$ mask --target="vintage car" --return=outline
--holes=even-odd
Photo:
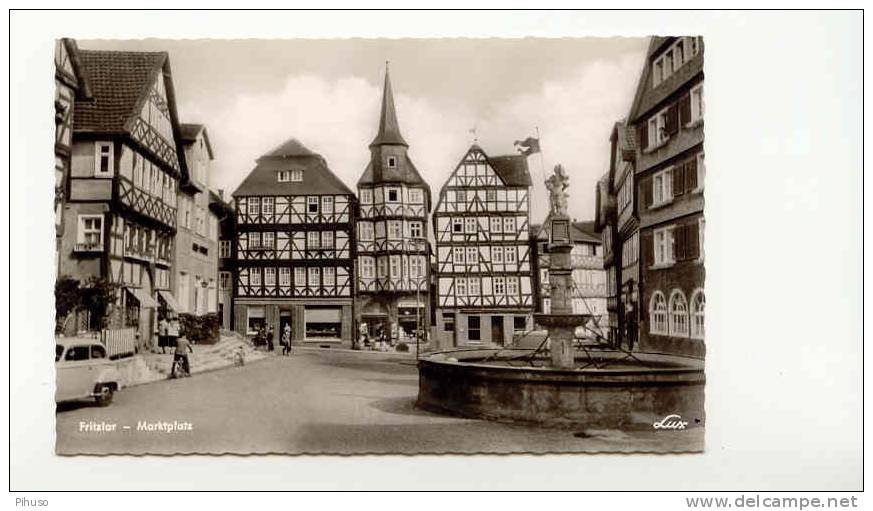
[[[95,340],[72,338],[59,338],[56,344],[56,402],[60,402],[83,399],[94,398],[99,406],[107,406],[111,403],[114,393],[122,388],[122,380],[114,362],[108,358],[106,348],[99,342]]]

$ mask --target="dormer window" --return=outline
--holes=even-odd
[[[303,171],[299,169],[293,170],[278,171],[277,176],[277,182],[302,182],[303,178]]]
[[[387,159],[387,168],[392,169],[396,168],[397,166],[397,160],[395,156],[388,156]]]

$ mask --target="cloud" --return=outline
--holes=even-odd
[[[395,85],[395,94],[401,131],[410,145],[410,156],[436,194],[473,140],[470,129],[476,126],[480,145],[490,155],[514,153],[513,141],[535,134],[539,126],[543,152],[529,159],[534,188],[532,215],[533,221],[542,221],[547,211],[546,193],[542,181],[556,163],[562,163],[570,174],[570,214],[580,220],[594,218],[594,183],[607,169],[609,158],[609,136],[613,123],[627,114],[642,64],[643,55],[627,55],[610,61],[594,60],[566,70],[563,76],[543,82],[537,90],[511,97],[502,104],[488,109],[461,101],[407,95]],[[254,166],[257,157],[289,138],[296,137],[311,149],[322,154],[334,172],[353,190],[369,159],[368,145],[377,131],[381,88],[358,78],[327,79],[313,75],[287,76],[284,86],[274,92],[237,95],[229,104],[217,105],[204,98],[180,104],[180,109],[190,118],[206,123],[217,155],[213,165],[213,186],[231,192]]]

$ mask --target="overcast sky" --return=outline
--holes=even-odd
[[[542,183],[555,164],[562,163],[570,176],[570,215],[580,220],[594,219],[594,182],[608,169],[609,137],[613,123],[627,115],[644,60],[648,38],[581,38],[577,39],[479,39],[179,40],[78,41],[82,49],[169,51],[180,121],[206,124],[214,150],[211,186],[230,194],[254,166],[256,158],[292,136],[325,157],[331,169],[353,190],[369,159],[368,145],[376,134],[385,61],[389,61],[401,132],[409,145],[410,156],[436,195],[473,140],[470,130],[475,126],[480,145],[488,155],[511,154],[514,141],[541,133],[542,154],[528,158],[535,190],[531,210],[533,221],[541,221],[547,212],[547,193]]]

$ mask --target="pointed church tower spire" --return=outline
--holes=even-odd
[[[408,147],[408,145],[400,134],[399,124],[397,118],[390,78],[388,66],[388,61],[386,61],[386,65],[379,130],[374,140],[371,142],[370,147],[382,145],[400,145]]]

